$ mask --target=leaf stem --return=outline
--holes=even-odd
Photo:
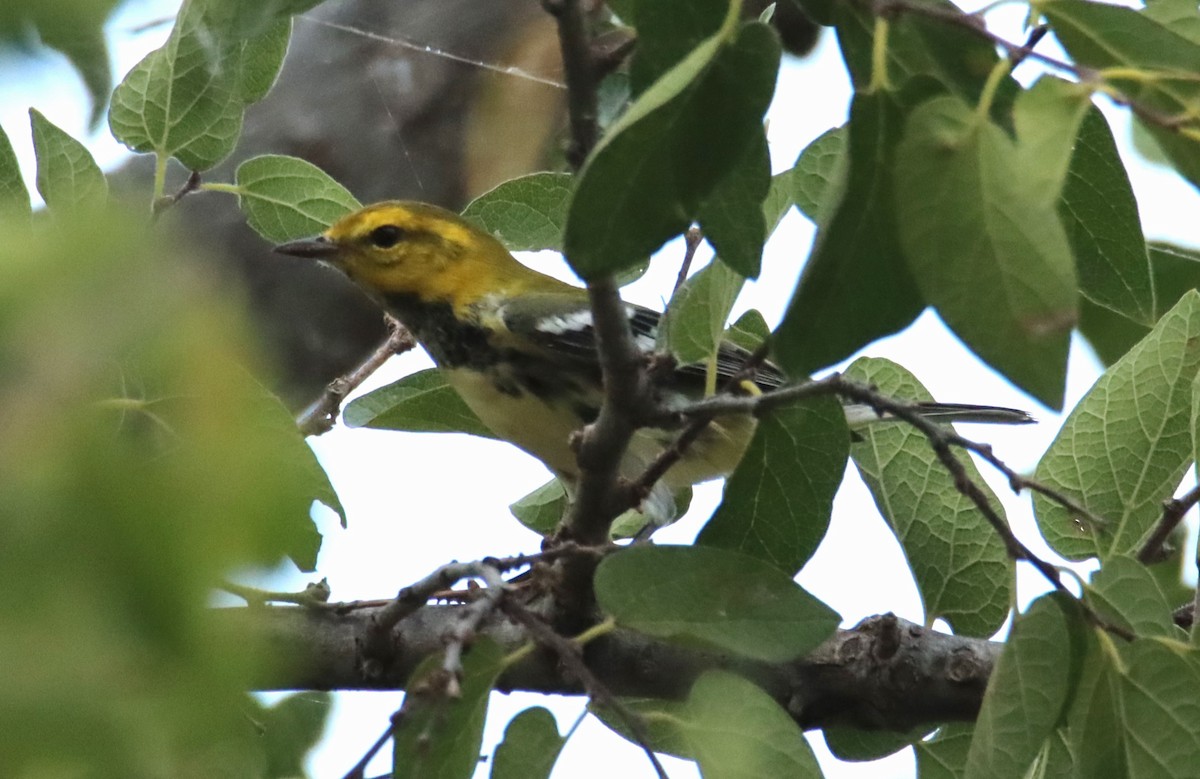
[[[993,103],[1000,84],[1011,71],[1012,63],[1011,59],[1003,58],[996,63],[989,74],[980,95],[979,102],[976,108],[976,121],[981,124],[987,121]]]
[[[867,90],[870,93],[881,91],[891,91],[891,85],[889,80],[887,62],[888,41],[890,29],[890,21],[882,16],[878,16],[875,20],[872,53],[871,80]]]

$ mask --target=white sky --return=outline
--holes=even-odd
[[[460,435],[414,435],[340,428],[312,442],[347,508],[350,528],[343,532],[329,512],[318,510],[317,519],[325,538],[318,573],[329,577],[335,600],[385,597],[446,561],[537,551],[540,540],[512,519],[506,506],[548,479],[541,464],[508,445]],[[834,519],[825,542],[797,580],[841,613],[847,626],[887,610],[921,623],[920,601],[900,551],[852,468],[834,505]],[[872,345],[863,353],[891,358],[913,371],[939,399],[1030,408],[1041,421],[1040,425],[1009,428],[964,427],[965,434],[991,442],[999,456],[1018,469],[1031,470],[1059,427],[1061,420],[974,359],[930,312],[901,334]],[[814,55],[802,63],[788,62],[780,76],[779,99],[769,113],[772,157],[776,171],[788,167],[811,138],[844,121],[850,92],[833,36],[826,34]],[[22,161],[32,191],[33,166],[26,111],[31,105],[77,137],[84,137],[84,90],[60,57],[49,55],[22,70],[21,82],[0,84],[0,120]],[[1200,245],[1194,217],[1200,213],[1200,195],[1171,171],[1147,165],[1130,150],[1128,113],[1104,105],[1129,167],[1147,236]],[[309,764],[315,778],[341,777],[377,737],[400,702],[400,693],[341,693],[329,733]],[[768,248],[761,280],[748,284],[733,315],[754,306],[773,324],[778,322],[813,237],[812,225],[794,211],[782,224]],[[643,755],[590,717],[575,734],[556,766],[555,777],[603,775],[654,776]],[[123,73],[166,36],[167,26],[132,35],[132,27],[170,15],[170,0],[134,0],[111,23],[117,74]],[[582,710],[583,700],[521,694],[493,696],[483,751],[489,755],[510,716],[529,705],[549,705],[565,733]],[[846,764],[828,758],[820,736],[809,737],[831,779],[877,779],[915,775],[910,750],[876,763]],[[627,290],[628,299],[657,308],[669,294],[683,249],[677,243],[666,246],[646,277]],[[1055,559],[1037,534],[1027,498],[1012,495],[1003,479],[983,467],[985,476],[1002,501],[1016,532],[1036,553]],[[690,516],[655,536],[662,542],[689,542],[720,499],[720,486],[710,483],[697,489]],[[1071,354],[1067,399],[1069,409],[1099,375],[1099,366],[1085,345],[1076,341]],[[368,390],[430,364],[422,352],[394,358],[363,389]],[[87,140],[103,167],[111,167],[124,156],[123,149],[103,130]],[[1013,40],[1021,39],[1019,9],[1011,7],[992,20]],[[1040,578],[1021,571],[1019,601],[1024,604],[1046,589]],[[540,269],[570,277],[559,257],[545,253],[523,259]],[[665,759],[671,777],[696,776],[691,764]],[[303,588],[305,576],[280,574],[271,587]],[[367,774],[385,774],[391,761],[387,749]],[[1035,75],[1037,66],[1024,65],[1017,75]],[[434,56],[405,50],[400,56]]]

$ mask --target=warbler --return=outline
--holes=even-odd
[[[339,269],[412,332],[466,403],[492,432],[544,462],[569,488],[578,478],[577,458],[570,444],[571,434],[596,418],[604,397],[587,291],[522,265],[496,238],[454,213],[432,205],[407,201],[387,201],[368,206],[343,217],[320,235],[275,246],[278,253],[321,260]],[[755,422],[748,414],[716,418],[662,479],[671,491],[729,473],[736,466],[752,435]],[[1021,423],[1033,421],[1024,411],[994,406],[923,403],[922,414],[942,421]],[[648,428],[637,431],[622,464],[622,474],[633,479],[678,435],[678,429]],[[680,365],[658,385],[666,404],[702,398],[707,368],[702,365]],[[646,352],[654,351],[661,314],[638,305],[624,304],[635,343]],[[742,369],[751,353],[731,342],[722,342],[716,359],[718,386]],[[756,369],[753,381],[763,392],[776,388],[787,379],[779,368],[767,361]],[[852,428],[880,418],[867,406],[845,406]]]

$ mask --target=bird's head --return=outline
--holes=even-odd
[[[451,211],[432,205],[408,201],[384,201],[346,215],[316,237],[276,245],[275,252],[320,260],[339,268],[372,296],[412,295],[424,302],[446,302],[456,307],[479,298],[485,291],[528,283],[528,274],[535,273],[518,263],[498,240]]]

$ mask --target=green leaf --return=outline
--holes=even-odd
[[[1091,301],[1148,327],[1155,319],[1155,288],[1137,207],[1130,183],[1106,120],[1098,109],[1092,107],[1085,116],[1079,131],[1058,210],[1074,254],[1081,293]]]
[[[242,162],[234,173],[239,203],[249,225],[268,241],[279,242],[312,235],[322,231],[346,214],[361,207],[360,203],[343,187],[316,166],[302,159],[279,155],[261,155]]]
[[[704,777],[793,777],[797,779],[819,779],[823,774],[798,725],[771,696],[746,679],[726,671],[708,671],[696,681],[688,698],[683,719],[675,726],[682,732]]]
[[[10,230],[0,244],[0,378],[0,499],[6,543],[0,544],[0,588],[10,596],[0,603],[0,754],[6,776],[42,776],[75,765],[97,779],[206,774],[218,755],[221,775],[261,777],[265,766],[242,761],[262,758],[262,737],[248,731],[246,692],[273,662],[253,630],[231,630],[230,614],[212,608],[212,592],[224,578],[249,570],[269,570],[312,537],[308,495],[263,414],[263,395],[241,366],[257,359],[243,305],[211,281],[203,258],[191,255],[197,241],[147,229],[145,208],[122,210],[115,203],[101,211],[82,210],[44,230]]]
[[[1172,615],[1173,607],[1150,570],[1132,557],[1116,556],[1106,561],[1085,590],[1087,602],[1101,614],[1141,636],[1178,637],[1178,631],[1173,622]]]
[[[544,707],[531,707],[520,712],[506,726],[503,741],[497,746],[493,756],[490,776],[494,779],[548,779],[559,754],[566,743],[566,738],[559,734],[556,721],[552,713]]]
[[[1124,729],[1120,718],[1119,683],[1110,653],[1101,649],[1098,641],[1093,637],[1089,642],[1090,647],[1085,659],[1082,677],[1068,716],[1071,752],[1077,757],[1076,776],[1109,779],[1121,779],[1129,776],[1126,765]]]
[[[84,145],[56,126],[35,109],[29,109],[35,153],[37,160],[36,187],[52,212],[68,216],[81,209],[98,207],[106,201],[108,188],[104,175]]]
[[[1071,659],[1072,646],[1066,614],[1053,596],[1042,596],[1018,619],[992,673],[975,727],[967,762],[966,779],[988,779],[1001,776],[1022,777],[1039,754],[1043,744],[1057,725],[1070,691]]]
[[[478,638],[463,656],[459,695],[453,697],[446,688],[447,674],[443,667],[442,653],[437,653],[421,663],[407,682],[407,691],[400,718],[394,730],[393,778],[398,779],[414,779],[432,777],[443,779],[471,779],[479,763],[483,729],[489,696],[498,676],[504,668],[503,655],[497,644],[486,638]]]
[[[934,79],[946,91],[973,105],[977,103],[988,78],[998,60],[995,48],[990,42],[961,26],[915,14],[902,14],[891,20],[887,43],[888,80],[903,90],[908,81],[926,77]],[[869,7],[848,3],[836,3],[835,16],[839,46],[856,91],[861,94],[869,91],[873,45],[876,17]],[[1009,113],[1012,101],[1019,89],[1011,78],[1005,78],[997,91],[991,114],[994,121],[1002,121]],[[927,0],[926,5],[947,13],[963,13],[959,8],[948,0]]]
[[[749,309],[736,320],[726,331],[723,338],[751,352],[755,350],[771,335],[770,329],[761,313],[754,309]]]
[[[1194,43],[1200,44],[1200,9],[1190,0],[1151,0],[1142,11],[1143,15],[1156,21]]]
[[[1166,24],[1153,13],[1141,13],[1133,9],[1083,0],[1046,0],[1038,5],[1063,46],[1078,64],[1097,69],[1114,68],[1122,73],[1116,77],[1109,77],[1107,81],[1151,113],[1170,117],[1190,115],[1200,95],[1200,83],[1194,77],[1196,62],[1200,61],[1200,41],[1193,37],[1194,29],[1174,22]],[[1200,140],[1146,119],[1147,111],[1134,114],[1147,128],[1179,171],[1195,185],[1200,186]],[[1200,129],[1194,117],[1186,126],[1194,132]]]
[[[895,194],[900,239],[912,274],[925,300],[934,305],[945,322],[976,354],[1047,405],[1058,409],[1062,406],[1070,333],[1077,317],[1076,282],[1069,242],[1054,209],[1055,201],[1045,201],[1046,186],[1011,173],[1023,168],[1026,153],[998,126],[977,116],[967,105],[954,97],[937,97],[916,108],[909,117],[896,157]]]
[[[241,29],[225,24],[216,3],[190,0],[182,8],[167,42],[137,63],[113,93],[108,122],[114,137],[134,151],[175,157],[191,170],[206,170],[230,155],[240,135],[244,108],[267,92],[281,66],[291,23],[281,20],[248,37],[237,34]]]
[[[810,652],[830,636],[839,622],[838,615],[794,583],[789,575],[741,553],[704,547],[664,546],[630,546],[603,559],[594,578],[597,598],[602,609],[616,618],[619,624],[657,638],[726,651],[766,662],[785,662]]]
[[[307,572],[315,570],[321,539],[310,517],[311,504],[315,500],[325,505],[339,516],[342,526],[346,526],[345,511],[335,490],[320,462],[297,428],[294,417],[278,396],[247,376],[248,391],[257,395],[259,414],[255,430],[261,441],[268,442],[275,455],[274,468],[281,473],[290,475],[297,487],[295,491],[295,518],[302,532],[298,532],[288,554],[301,570]]]
[[[1081,85],[1044,75],[1033,86],[1019,94],[1014,104],[1013,119],[1019,144],[1018,149],[1022,165],[1025,192],[1039,203],[1053,203],[1059,200],[1073,157],[1073,150],[1080,125],[1089,109],[1095,110],[1090,101],[1090,91]]]
[[[563,230],[567,214],[567,202],[571,192],[572,178],[569,174],[543,172],[529,174],[503,183],[472,201],[462,212],[463,216],[494,236],[512,251],[561,250]]]
[[[826,397],[807,400],[775,411],[759,421],[756,432],[734,473],[727,479],[722,503],[697,537],[697,544],[745,552],[793,575],[813,553],[828,529],[834,496],[842,480],[849,449],[849,436],[843,409],[835,399]]]
[[[759,137],[746,151],[743,158],[719,184],[699,208],[697,219],[706,239],[714,248],[720,260],[746,278],[757,278],[760,272],[763,245],[768,231],[764,210],[764,201],[771,186],[770,161],[765,137]]]
[[[289,695],[255,715],[259,720],[263,749],[267,758],[267,765],[263,776],[267,779],[287,779],[304,775],[307,755],[318,742],[323,734],[332,706],[332,693],[316,691],[306,691]]]
[[[718,31],[729,12],[730,0],[658,0],[651,2],[640,0],[631,5],[631,14],[623,20],[636,28],[638,42],[630,69],[630,83],[635,94],[641,94],[657,79],[686,57],[692,50]]]
[[[621,700],[631,712],[642,717],[648,743],[655,751],[698,762],[703,777],[790,777],[819,779],[822,775],[806,739],[793,719],[762,689],[741,677],[724,671],[708,671],[696,681],[687,700],[627,699]],[[591,710],[610,728],[632,742],[638,743],[625,722],[613,711],[591,704]]]
[[[884,758],[918,742],[931,731],[932,727],[919,728],[906,732],[860,730],[852,727],[831,726],[823,729],[826,745],[834,756],[843,761],[854,762],[874,761]]]
[[[705,41],[645,91],[598,145],[580,173],[569,209],[564,239],[565,255],[575,271],[584,279],[614,273],[641,260],[688,226],[704,202],[742,159],[746,149],[763,138],[762,118],[773,91],[780,56],[778,40],[767,26],[750,22],[739,29],[729,26]],[[722,105],[721,122],[710,120],[713,105]]]
[[[1035,494],[1034,507],[1042,533],[1057,552],[1070,559],[1098,556],[1103,560],[1135,552],[1160,515],[1162,502],[1171,496],[1193,455],[1191,425],[1192,383],[1200,369],[1200,293],[1189,291],[1140,343],[1109,368],[1074,409],[1035,471],[1035,478],[1075,497],[1090,511],[1107,521],[1101,528],[1080,524],[1067,509]]]
[[[904,112],[894,95],[881,91],[870,95],[855,95],[847,130],[845,183],[824,194],[840,194],[839,201],[823,206],[828,221],[822,222],[810,255],[772,345],[775,358],[793,375],[805,375],[845,358],[878,337],[898,331],[911,323],[925,306],[906,265],[899,241],[893,197],[893,175]]]
[[[437,369],[427,369],[408,375],[393,383],[355,399],[344,410],[344,421],[347,426],[415,432],[461,432],[488,438],[496,438],[447,382],[443,373]]]
[[[249,105],[262,99],[268,93],[278,77],[291,36],[292,26],[290,19],[281,19],[266,29],[252,45],[246,45],[236,73],[236,90],[244,104]]]
[[[918,771],[917,775],[918,779],[962,779],[965,769],[967,757],[973,736],[973,725],[966,723],[953,723],[942,726],[934,738],[916,743],[914,747]]]
[[[1130,776],[1140,779],[1184,779],[1195,776],[1195,758],[1200,752],[1200,657],[1195,649],[1179,643],[1158,639],[1143,639],[1130,644],[1123,656],[1128,668],[1119,678],[1120,706],[1117,710],[1120,720],[1119,735],[1123,735]]]
[[[775,230],[784,217],[795,204],[793,179],[794,169],[789,169],[771,177],[770,183],[767,194],[762,203],[762,211],[767,229],[768,239]]]
[[[812,142],[802,151],[793,168],[794,195],[796,206],[805,216],[818,225],[824,224],[839,201],[838,190],[846,175],[848,129],[844,126],[828,130]]]
[[[525,527],[545,537],[553,532],[562,518],[568,505],[568,499],[562,484],[556,477],[549,481],[509,506],[510,511]]]
[[[675,291],[667,308],[665,327],[660,328],[660,337],[681,364],[704,363],[715,357],[732,307],[746,279],[717,258],[690,277]]]
[[[693,761],[690,744],[678,725],[687,715],[687,701],[646,698],[621,697],[621,702],[628,711],[642,718],[643,732],[646,744],[655,752]],[[588,703],[588,711],[610,729],[632,743],[640,745],[627,720],[610,707],[603,706],[593,700]]]
[[[895,534],[907,558],[925,608],[927,621],[943,617],[959,635],[989,636],[999,629],[1008,615],[1014,595],[1014,567],[1002,541],[970,499],[956,489],[954,479],[941,464],[924,435],[907,424],[872,425],[859,434],[863,437],[851,446],[851,457],[871,492],[879,510]],[[913,375],[897,364],[878,358],[859,358],[846,370],[846,376],[875,387],[886,395],[919,401],[933,401],[932,397]],[[967,474],[1003,518],[1005,510],[968,456],[959,456]]]
[[[1158,311],[1170,310],[1185,293],[1200,286],[1200,252],[1164,243],[1152,242],[1147,245]],[[1114,363],[1142,339],[1151,329],[1084,299],[1081,309],[1081,330],[1106,365]]]
[[[27,222],[32,214],[29,194],[24,182],[19,164],[9,138],[0,126],[0,219],[11,219]]]

